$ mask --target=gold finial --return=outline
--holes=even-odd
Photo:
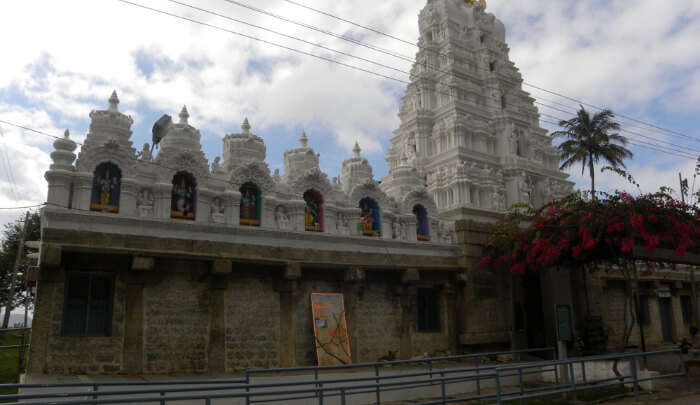
[[[486,0],[463,0],[464,3],[470,6],[474,6],[474,4],[478,1],[480,4],[482,9],[486,9],[487,8],[487,4]]]

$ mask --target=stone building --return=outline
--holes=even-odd
[[[558,170],[559,156],[540,124],[534,101],[522,88],[522,75],[509,59],[503,24],[477,4],[470,6],[459,0],[429,0],[419,17],[420,47],[399,115],[401,121],[385,157],[390,170],[380,184],[357,144],[342,166],[340,177],[330,178],[318,168],[320,156],[312,149],[313,135],[301,134],[298,147],[284,153],[284,172],[267,168],[265,140],[244,119],[240,132],[223,136],[221,156],[209,162],[201,149],[200,136],[184,107],[174,123],[168,116],[155,123],[160,145],[157,155],[147,143],[139,152],[130,143],[132,119],[119,111],[117,94],[112,95],[105,110],[92,111],[89,133],[78,157],[69,134],[54,143],[53,163],[45,175],[49,185],[48,204],[42,214],[42,235],[36,305],[28,372],[59,374],[220,373],[249,368],[316,364],[309,296],[312,292],[344,293],[352,362],[375,361],[393,351],[398,358],[497,348],[555,345],[554,308],[561,303],[572,306],[574,335],[596,333],[612,338],[618,331],[620,281],[613,276],[581,278],[580,273],[551,271],[523,277],[475,268],[482,246],[507,208],[518,202],[536,206],[571,193],[573,184]],[[645,279],[641,288],[649,299],[649,319],[670,314],[672,341],[681,335],[688,284],[676,273],[672,278]],[[648,336],[650,346],[668,339],[651,321]]]

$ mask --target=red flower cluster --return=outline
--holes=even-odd
[[[485,246],[484,254],[479,263],[480,267],[508,268],[512,273],[519,274],[545,267],[624,259],[633,260],[634,245],[638,244],[650,252],[660,247],[674,250],[678,256],[683,256],[692,248],[700,245],[700,210],[676,201],[662,194],[646,195],[635,197],[622,193],[602,199],[589,201],[574,197],[551,203],[532,215],[517,214],[507,217]]]

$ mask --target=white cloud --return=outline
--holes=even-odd
[[[398,126],[396,96],[404,86],[265,44],[157,14],[112,0],[98,2],[87,0],[30,0],[4,3],[0,36],[15,39],[0,42],[0,117],[60,135],[67,125],[75,136],[86,130],[88,111],[104,107],[113,88],[118,90],[122,108],[141,124],[144,114],[141,107],[176,115],[186,103],[194,125],[217,135],[237,129],[244,115],[249,117],[257,133],[264,136],[268,127],[312,127],[328,133],[348,152],[357,139],[367,152],[377,152]],[[532,1],[489,2],[490,10],[506,23],[511,55],[526,81],[652,120],[652,112],[691,111],[700,100],[700,53],[695,51],[700,33],[700,2],[689,0],[589,1],[538,0]],[[304,0],[303,3],[376,28],[413,43],[417,41],[417,16],[424,3],[389,0],[380,2]],[[222,0],[192,0],[188,3],[293,35],[404,70],[410,70],[409,63],[237,7]],[[42,174],[48,165],[51,139],[6,129],[12,159],[17,159],[23,198],[42,200],[47,189]],[[247,0],[251,5],[413,57],[416,47],[371,33],[278,0]],[[178,6],[166,0],[134,0],[144,4],[324,56],[407,80],[406,76],[373,65],[339,56],[298,42]],[[669,156],[659,156],[658,161],[630,162],[631,173],[655,185],[669,167],[688,169]],[[12,198],[0,175],[0,206],[23,202]],[[575,104],[527,87],[536,97],[553,98],[575,109]],[[615,186],[618,180],[601,176],[601,185]],[[567,114],[544,108],[540,111],[559,117]],[[659,132],[637,128],[641,132],[658,138]],[[695,124],[690,135],[700,137]],[[385,165],[380,157],[374,166]],[[675,128],[675,122],[660,123]]]

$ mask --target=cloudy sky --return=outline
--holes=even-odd
[[[185,103],[191,114],[190,123],[201,130],[203,148],[210,161],[220,153],[222,135],[237,131],[247,115],[255,132],[266,140],[270,168],[282,168],[282,152],[295,146],[302,127],[308,134],[310,143],[321,155],[322,170],[335,177],[355,141],[359,141],[378,178],[387,173],[383,155],[398,124],[397,111],[405,85],[216,29],[156,13],[115,0],[5,0],[0,17],[0,119],[58,135],[68,127],[77,142],[85,138],[91,109],[104,109],[111,91],[116,88],[121,100],[120,109],[134,117],[134,145],[150,142],[150,126],[164,112],[175,116]],[[489,0],[489,9],[506,24],[511,58],[521,70],[526,82],[595,105],[608,106],[619,114],[657,125],[665,131],[620,117],[620,121],[634,142],[650,142],[683,152],[681,157],[632,145],[635,158],[627,164],[646,192],[677,183],[679,171],[692,178],[695,157],[700,153],[700,51],[700,3],[696,0],[608,0],[604,1],[550,0]],[[403,70],[410,70],[409,62],[241,7],[229,0],[132,0],[136,3],[329,58],[406,81],[406,74],[357,60],[236,22],[227,17],[251,23]],[[0,123],[0,208],[42,203],[46,198],[46,184],[42,176],[49,166],[52,139]],[[415,44],[417,38],[417,16],[425,1],[390,0],[296,1],[374,28]],[[239,0],[245,4],[404,55],[415,56],[416,47],[313,12],[283,0]],[[549,122],[568,117],[578,105],[571,100],[525,86],[541,103],[542,127],[553,128]],[[629,187],[620,178],[602,176],[602,189]],[[589,186],[578,167],[570,172],[580,188]],[[23,211],[0,211],[0,224],[12,219]],[[186,4],[218,14],[199,11]]]

